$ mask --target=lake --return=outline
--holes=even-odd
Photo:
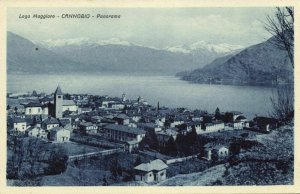
[[[137,99],[140,95],[151,104],[156,106],[159,100],[160,106],[173,107],[185,107],[193,109],[201,109],[213,113],[218,106],[221,111],[229,111],[233,110],[240,111],[251,119],[255,114],[267,116],[272,109],[270,99],[273,93],[271,88],[265,87],[243,86],[215,85],[199,84],[195,84],[180,80],[178,77],[170,76],[148,76],[108,75],[78,75],[75,74],[71,75],[8,75],[7,80],[7,92],[31,92],[33,91],[50,93],[54,92],[59,83],[64,93],[76,93],[74,94],[86,93],[102,95],[117,96],[121,97],[124,92],[129,99]]]

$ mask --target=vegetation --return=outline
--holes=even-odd
[[[7,157],[7,175],[6,175],[8,179],[16,179],[20,180],[19,184],[24,186],[28,185],[29,186],[33,184],[38,184],[39,176],[46,175],[51,175],[60,173],[65,171],[67,167],[67,162],[68,158],[66,154],[65,155],[65,150],[61,147],[54,144],[49,144],[37,138],[24,137],[24,136],[19,134],[15,134],[11,136],[8,136]]]
[[[294,68],[294,7],[286,7],[282,8],[277,6],[274,16],[267,16],[267,21],[265,27],[268,32],[273,35],[273,37],[270,42],[278,48],[287,52],[292,68]],[[291,121],[294,117],[294,92],[293,81],[290,85],[280,85],[277,82],[276,91],[277,96],[275,95],[271,99],[272,104],[273,108],[272,116],[278,119],[282,123],[286,123]]]

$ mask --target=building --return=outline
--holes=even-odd
[[[130,121],[128,116],[124,114],[120,114],[116,116],[112,119],[114,120],[120,125],[128,125]]]
[[[127,141],[125,144],[125,150],[130,153],[135,149],[138,149],[139,146],[139,142],[135,140],[130,140],[132,141]]]
[[[137,126],[146,131],[150,134],[152,134],[156,133],[163,130],[162,129],[160,126],[159,126],[153,123],[138,123],[138,124]]]
[[[142,140],[145,136],[146,132],[143,130],[137,128],[133,128],[126,126],[122,125],[110,124],[103,127],[104,132],[104,136],[109,139],[117,141],[125,142],[135,140],[138,142],[142,141]]]
[[[214,122],[206,123],[202,123],[201,129],[201,133],[200,134],[208,133],[213,132],[217,132],[225,129],[225,125],[223,121],[212,121]]]
[[[205,147],[204,152],[204,156],[203,158],[207,160],[221,160],[227,158],[229,154],[229,150],[228,146],[217,144],[218,145],[208,144],[203,147]]]
[[[60,86],[58,86],[54,94],[54,117],[57,118],[62,118],[63,114],[63,94],[61,90]]]
[[[25,132],[27,125],[26,120],[23,118],[16,117],[12,119],[11,124],[12,128],[16,131],[23,132]]]
[[[89,134],[97,133],[98,127],[97,125],[90,122],[83,122],[79,124],[79,128],[80,132],[85,133],[91,133]]]
[[[28,136],[33,137],[44,139],[47,139],[48,132],[44,129],[40,128],[42,127],[37,126],[33,126],[31,127],[30,127],[26,130],[28,134]]]
[[[77,112],[78,110],[78,108],[76,104],[73,100],[63,100],[63,113],[64,111]]]
[[[48,107],[36,102],[31,102],[29,103],[24,105],[25,111],[25,115],[40,115],[45,114],[43,115],[48,115]]]
[[[273,129],[277,128],[278,124],[278,120],[274,119],[275,118],[261,117],[258,116],[253,119],[253,120],[256,130],[263,132],[270,132],[271,129]]]
[[[57,119],[52,117],[48,117],[48,118],[42,121],[42,128],[48,130],[52,129],[53,128],[58,127],[60,123]]]
[[[166,175],[168,166],[161,160],[159,158],[148,163],[143,163],[135,167],[134,166],[135,174],[135,180],[138,181],[142,181],[147,183],[163,181],[164,180],[166,180]]]
[[[69,142],[70,138],[70,136],[71,132],[69,130],[65,129],[62,127],[54,127],[56,128],[52,128],[52,129],[49,133],[49,140],[52,141],[60,143],[67,142]]]
[[[170,138],[173,138],[174,142],[176,140],[178,133],[179,129],[177,128],[168,128],[170,129],[163,130],[159,132],[156,133],[157,138],[159,145],[159,146],[164,147],[165,147]]]

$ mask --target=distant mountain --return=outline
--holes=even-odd
[[[45,48],[41,47],[26,39],[13,33],[9,32],[7,34],[7,64],[8,72],[21,73],[53,73],[65,71],[73,71],[73,67],[80,66],[80,64],[60,55],[49,50]]]
[[[230,49],[230,45],[222,44],[218,45],[206,44],[203,42],[196,43],[188,46],[181,46],[182,50],[186,49],[182,52],[175,49],[178,47],[170,47],[162,49],[139,45],[115,38],[107,40],[96,40],[92,41],[84,38],[78,39],[50,40],[41,43],[46,47],[55,52],[73,60],[87,65],[94,69],[100,68],[104,71],[132,72],[145,72],[153,74],[166,74],[173,75],[177,72],[189,69],[191,70],[197,68],[202,67],[216,58],[237,50],[241,48],[240,46],[234,46]]]
[[[287,82],[293,79],[293,70],[292,68],[286,52],[277,48],[269,40],[264,42],[247,48],[236,54],[230,54],[216,59],[212,62],[201,68],[188,72],[181,72],[176,75],[180,76],[184,80],[199,83],[226,84],[236,84],[259,85],[271,85],[276,79],[280,82]]]
[[[114,38],[106,40],[92,40],[85,38],[50,40],[39,42],[33,42],[13,33],[8,32],[8,39],[7,44],[8,48],[7,52],[8,72],[48,73],[55,72],[97,72],[138,73],[153,75],[153,74],[168,75],[173,75],[177,72],[185,70],[190,70],[201,67],[208,63],[212,62],[216,58],[232,52],[240,48],[239,46],[223,44],[217,45],[208,44],[204,42],[200,42],[185,46],[180,46],[188,52],[180,52],[172,47],[162,49],[135,44],[127,41]]]
[[[185,53],[191,53],[196,54],[200,52],[208,52],[213,53],[217,55],[225,55],[230,54],[239,50],[243,49],[244,47],[240,45],[234,45],[222,43],[220,44],[214,44],[208,43],[204,41],[200,41],[189,45],[182,45],[171,47],[164,48],[167,50],[172,52]]]

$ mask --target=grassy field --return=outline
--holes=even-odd
[[[258,132],[242,129],[244,130],[232,130],[217,132],[205,134],[204,134],[200,136],[206,137],[220,139],[229,139],[233,137],[241,137],[242,134],[245,135],[247,134],[247,138],[250,139],[254,139],[256,138],[256,134],[257,135],[263,134]]]
[[[222,177],[226,169],[225,168],[223,164],[221,164],[208,169],[202,172],[196,173],[187,174],[179,175],[176,176],[168,179],[157,184],[157,185],[162,186],[200,186],[211,185],[215,182],[221,177]]]
[[[87,145],[81,144],[79,144],[75,142],[71,142],[67,143],[59,144],[59,146],[63,147],[66,151],[69,156],[71,155],[75,155],[87,153],[100,151],[104,150],[103,148],[95,147]]]

